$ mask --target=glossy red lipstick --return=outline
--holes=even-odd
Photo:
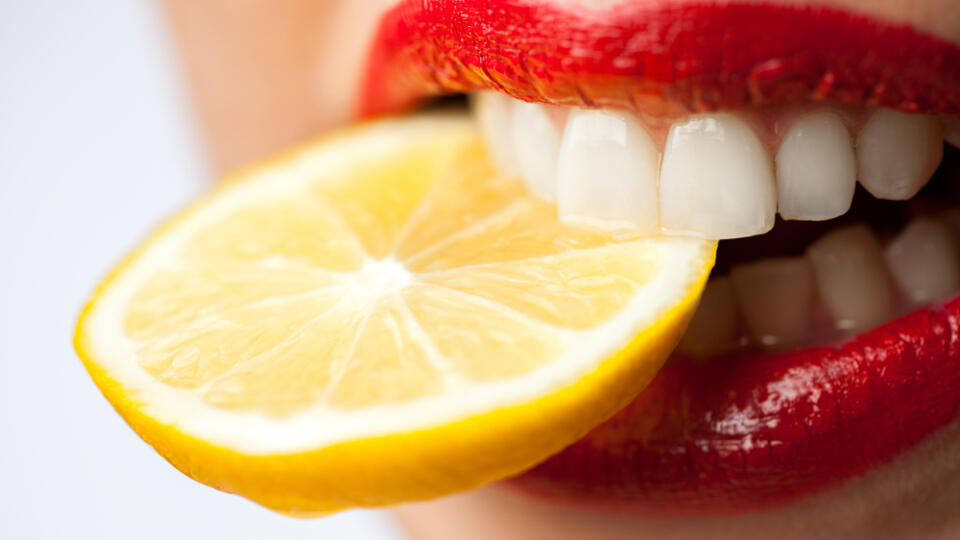
[[[910,111],[960,115],[960,45],[850,12],[820,7],[790,7],[728,3],[679,5],[661,0],[627,3],[597,11],[526,0],[408,0],[385,15],[374,43],[359,106],[361,115],[374,115],[408,107],[426,96],[486,88],[495,89],[527,101],[637,109],[656,114],[701,111],[802,100],[830,100],[865,106],[881,106]]]

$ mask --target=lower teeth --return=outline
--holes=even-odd
[[[865,225],[847,225],[831,230],[811,244],[803,256],[767,258],[752,262],[733,264],[726,275],[712,277],[705,289],[701,303],[678,350],[681,357],[703,358],[754,349],[776,351],[831,343],[870,329],[917,308],[949,297],[960,290],[960,230],[951,218],[960,217],[960,212],[952,211],[939,217],[917,217],[884,245],[879,242],[878,235]],[[722,255],[725,242],[719,246]]]

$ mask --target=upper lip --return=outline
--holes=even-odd
[[[502,91],[522,100],[570,105],[605,106],[661,112],[697,112],[799,100],[829,100],[864,106],[880,106],[921,113],[960,115],[960,46],[914,29],[831,8],[728,4],[702,5],[661,1],[629,2],[600,10],[588,11],[527,0],[439,0],[431,2],[405,2],[385,15],[373,46],[359,105],[361,115],[379,114],[405,108],[430,95],[487,88]]]
[[[802,100],[828,100],[863,106],[880,106],[928,114],[960,115],[960,45],[910,29],[837,9],[734,4],[698,5],[651,0],[591,11],[526,0],[439,0],[403,2],[385,16],[374,43],[359,104],[361,116],[392,112],[438,94],[492,88],[526,101],[634,109],[649,113],[678,114]],[[631,406],[576,444],[513,482],[542,493],[657,512],[728,512],[770,506],[822,488],[886,462],[956,416],[960,401],[960,376],[955,359],[960,356],[960,297],[945,305],[921,310],[838,346],[709,363],[704,366],[669,364]]]

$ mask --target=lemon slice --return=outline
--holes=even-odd
[[[716,243],[686,238],[640,238],[559,224],[553,207],[528,196],[519,181],[497,175],[488,163],[471,123],[462,116],[423,116],[359,126],[239,175],[156,232],[105,281],[81,316],[74,344],[96,384],[130,425],[176,467],[194,479],[285,513],[307,515],[435,497],[513,475],[557,452],[623,406],[647,384],[679,340],[712,266]]]

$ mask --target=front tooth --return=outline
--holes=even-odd
[[[512,99],[504,95],[491,91],[485,91],[474,94],[471,98],[471,105],[476,116],[482,138],[494,164],[498,166],[501,172],[511,175],[519,174],[519,169],[513,143],[512,130]]]
[[[873,113],[857,137],[857,155],[860,181],[864,188],[877,198],[896,200],[910,199],[926,184],[942,159],[943,145],[942,126],[936,117],[903,113],[887,109],[880,109]]]
[[[532,194],[546,201],[554,202],[556,194],[556,175],[560,138],[558,130],[543,106],[519,101],[513,103],[512,120],[512,130],[514,150],[521,175]]]
[[[727,352],[736,347],[738,339],[737,320],[737,309],[732,286],[729,277],[711,277],[703,292],[697,309],[678,347],[678,351],[694,358],[702,358]]]
[[[734,266],[731,271],[731,277],[737,301],[753,340],[762,346],[769,348],[780,348],[798,344],[806,337],[814,295],[813,273],[808,261],[803,257],[767,259],[752,263]]]
[[[820,238],[807,249],[807,256],[812,265],[821,300],[828,308],[838,329],[854,332],[868,329],[887,321],[894,316],[895,302],[891,281],[879,242],[870,229],[862,225],[855,225],[834,230]]]
[[[737,117],[727,114],[696,116],[673,126],[668,136],[661,172],[660,209],[662,228],[665,232],[687,234],[714,239],[734,238],[762,234],[773,227],[777,201],[774,175],[770,155],[749,126]]]
[[[646,130],[632,116],[620,112],[604,110],[574,110],[569,116],[562,138],[557,168],[557,205],[560,218],[566,221],[584,222],[608,226],[626,222],[643,232],[654,233],[659,230],[659,201],[657,191],[659,152]]]
[[[856,161],[852,141],[848,131],[839,117],[831,112],[824,111],[807,115],[795,121],[786,134],[776,156],[778,210],[783,219],[808,220],[822,220],[831,219],[846,213],[850,207],[856,187]]]
[[[892,274],[901,290],[917,305],[944,298],[960,289],[960,251],[954,241],[952,232],[944,223],[928,218],[916,218],[886,248],[886,259]]]

